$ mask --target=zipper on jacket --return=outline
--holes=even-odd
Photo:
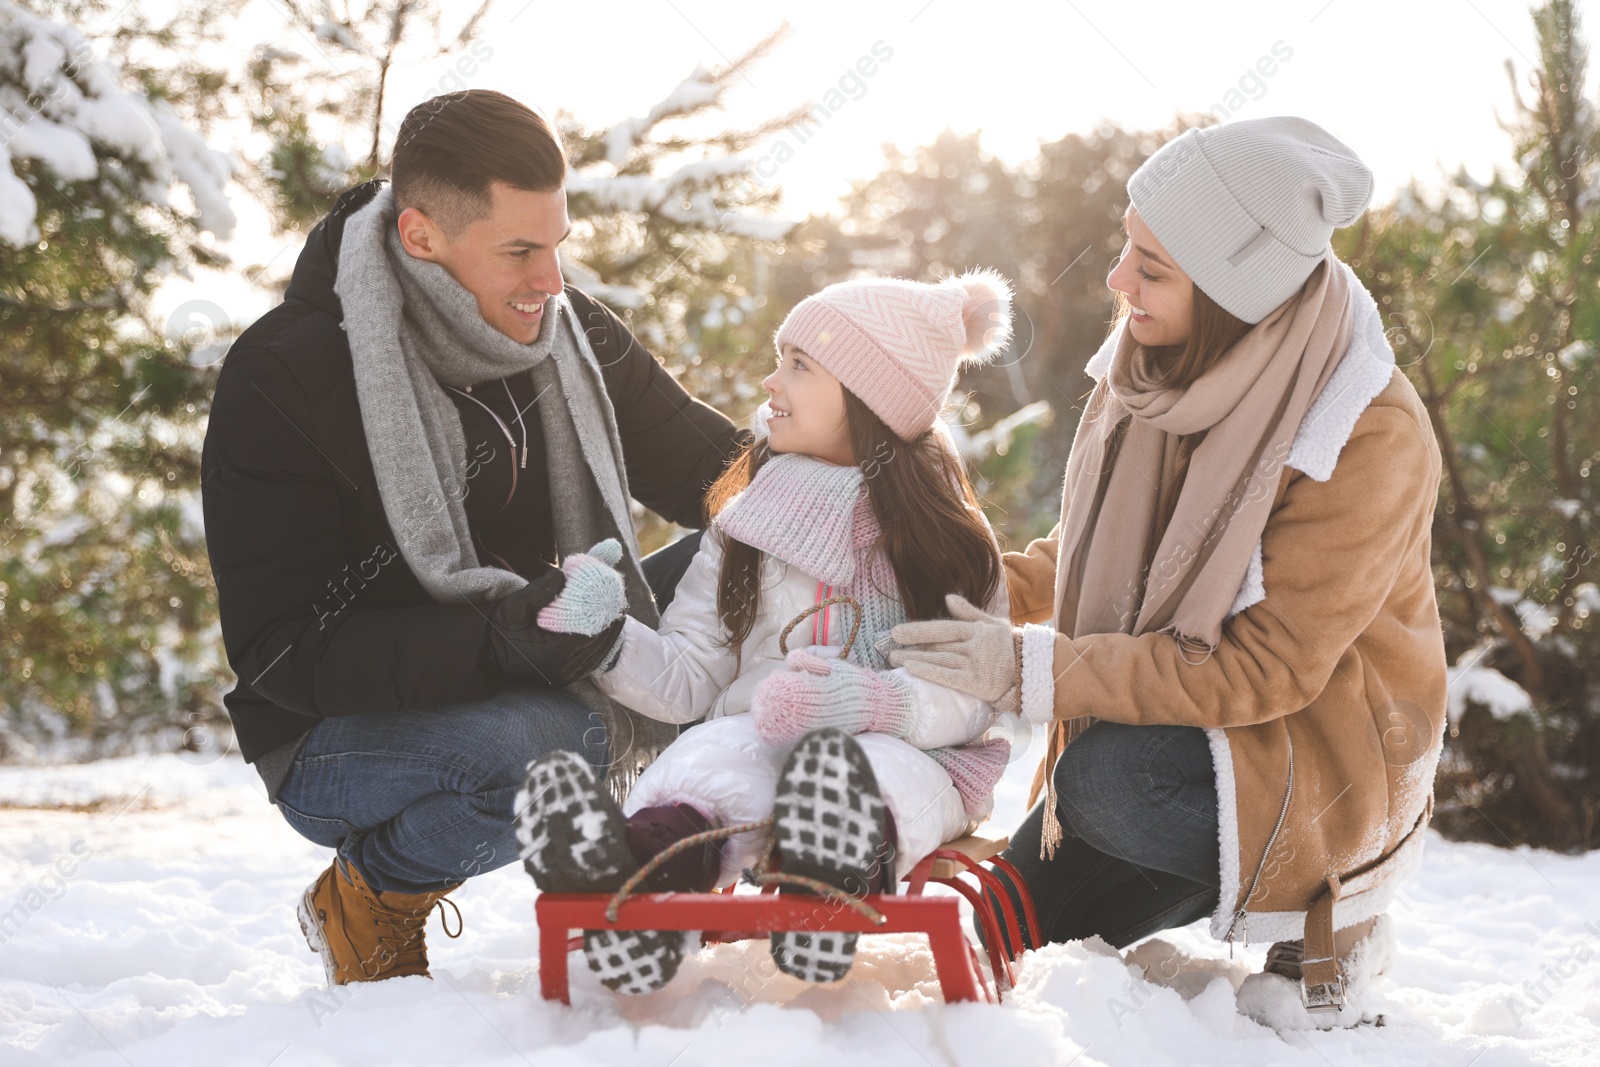
[[[1264,849],[1250,886],[1232,920],[1224,938],[1229,945],[1231,960],[1235,938],[1235,932],[1242,923],[1244,944],[1248,948],[1248,926],[1247,907],[1259,884],[1266,863],[1284,824],[1291,799],[1294,779],[1294,765],[1292,737],[1286,729],[1286,739],[1288,746],[1288,779],[1283,803],[1275,826]]]

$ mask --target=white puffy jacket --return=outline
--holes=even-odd
[[[613,668],[594,677],[605,693],[638,712],[666,722],[687,723],[705,717],[708,721],[685,732],[643,772],[623,808],[626,814],[659,804],[690,803],[719,826],[764,819],[771,814],[776,778],[786,752],[761,742],[747,713],[755,687],[773,671],[786,669],[778,638],[785,625],[819,601],[820,581],[770,554],[763,555],[759,612],[738,658],[726,644],[727,634],[716,610],[723,537],[714,525],[705,535],[656,631],[630,617],[625,622],[622,648]],[[958,746],[978,739],[993,725],[997,712],[992,706],[965,693],[925,681],[898,669],[891,672],[910,683],[920,712],[906,739],[874,734],[858,735],[897,827],[897,872],[903,876],[925,855],[974,826],[948,774],[922,750]],[[814,645],[842,647],[854,612],[846,605],[835,605],[800,622],[788,640],[789,649]],[[724,851],[721,885],[730,884],[759,857],[766,838],[749,833],[731,839]],[[1004,581],[986,610],[1010,617]]]

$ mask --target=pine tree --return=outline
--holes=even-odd
[[[459,10],[424,0],[386,0],[338,5],[282,0],[290,36],[257,45],[246,68],[249,123],[271,143],[266,164],[254,177],[251,190],[272,207],[275,226],[282,233],[306,231],[329,210],[334,200],[345,188],[381,174],[404,113],[388,101],[389,74],[397,66],[457,55],[456,66],[465,76],[475,72],[480,59],[493,53],[479,37],[493,0]],[[464,80],[449,77],[437,87],[441,92],[468,87]]]
[[[1590,473],[1600,461],[1600,413],[1595,412],[1595,343],[1600,334],[1600,267],[1594,262],[1600,219],[1600,171],[1594,107],[1583,98],[1587,56],[1572,3],[1555,1],[1533,12],[1540,59],[1524,82],[1508,64],[1518,102],[1507,128],[1518,167],[1481,184],[1460,171],[1436,204],[1416,190],[1339,236],[1339,248],[1380,302],[1390,324],[1389,337],[1428,410],[1443,456],[1444,472],[1434,531],[1436,575],[1451,671],[1451,736],[1439,783],[1438,824],[1447,832],[1505,844],[1508,838],[1561,848],[1600,844],[1594,818],[1600,804],[1600,646],[1594,616],[1600,612],[1600,536]]]
[[[222,187],[233,168],[177,115],[182,99],[141,91],[139,78],[120,77],[78,30],[0,1],[0,241],[7,245],[0,267],[0,514],[5,515],[0,566],[0,753],[16,757],[63,737],[91,745],[132,737],[165,723],[168,745],[220,707],[212,685],[196,684],[214,653],[202,635],[214,616],[196,495],[199,456],[193,416],[205,403],[211,388],[150,318],[150,294],[172,272],[225,262],[212,238],[226,238],[235,221]],[[123,41],[141,40],[138,25],[124,28]]]

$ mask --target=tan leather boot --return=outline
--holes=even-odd
[[[424,929],[433,908],[439,905],[444,932],[452,938],[460,936],[460,914],[453,902],[442,899],[460,884],[437,892],[410,894],[372,890],[356,867],[338,856],[306,891],[298,908],[300,925],[310,947],[322,956],[329,986],[412,975],[429,975]],[[446,904],[456,911],[458,926],[454,934],[448,929],[443,910]]]

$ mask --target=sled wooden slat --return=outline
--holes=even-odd
[[[990,837],[979,835],[968,835],[948,842],[941,847],[941,851],[955,851],[961,853],[974,864],[986,861],[1002,852],[1009,844],[1008,837]],[[943,880],[957,876],[963,869],[958,862],[948,859],[936,859],[931,868],[930,879]]]

